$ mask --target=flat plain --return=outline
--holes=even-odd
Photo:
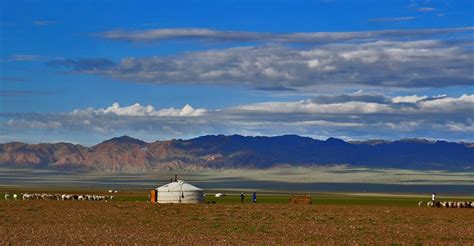
[[[215,201],[215,204],[209,203],[189,205],[179,204],[158,205],[145,202],[143,193],[129,193],[117,196],[113,202],[69,201],[0,201],[0,245],[17,244],[56,244],[61,243],[84,244],[120,243],[131,244],[214,244],[359,244],[461,244],[472,245],[474,241],[474,209],[438,208],[418,207],[416,202],[420,197],[404,196],[368,196],[327,194],[313,195],[313,205],[291,205],[287,203],[289,196],[261,195],[257,204],[248,203],[240,204],[236,194],[220,199],[208,195],[207,202]]]
[[[433,191],[439,192],[439,200],[474,200],[472,173],[406,171],[402,170],[375,170],[336,168],[296,169],[273,169],[260,172],[246,171],[225,171],[197,174],[183,173],[178,176],[205,190],[207,203],[192,205],[154,205],[148,202],[148,190],[167,183],[174,173],[141,174],[119,174],[73,173],[48,170],[43,171],[29,170],[0,169],[0,191],[19,194],[24,192],[33,193],[97,194],[106,195],[109,189],[119,190],[112,202],[72,201],[4,201],[0,196],[0,245],[17,244],[179,244],[183,245],[236,244],[351,244],[410,244],[459,244],[474,245],[474,209],[438,208],[418,207],[418,201],[427,201]],[[313,205],[289,205],[290,194],[311,194]],[[258,197],[258,204],[249,203],[251,195],[256,190]],[[246,192],[246,202],[242,205],[239,200],[240,192]],[[226,197],[214,198],[216,192],[226,193]]]

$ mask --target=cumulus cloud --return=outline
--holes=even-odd
[[[281,33],[259,32],[229,31],[224,31],[202,28],[175,28],[161,29],[139,30],[113,30],[96,34],[96,36],[106,39],[140,42],[144,42],[168,40],[200,40],[226,42],[266,42],[289,43],[301,43],[324,44],[345,41],[351,41],[373,39],[395,39],[415,37],[427,37],[435,35],[472,31],[474,27],[462,27],[460,28],[446,28],[432,29],[410,30],[390,30],[372,31],[350,32],[320,32],[298,33]],[[399,17],[397,18],[387,18],[373,19],[376,21],[400,21],[413,19],[415,17]]]
[[[390,97],[378,94],[357,93],[331,96],[318,96],[311,99],[296,101],[255,103],[213,110],[195,109],[188,105],[180,109],[156,109],[152,105],[145,106],[138,104],[123,107],[115,103],[111,107],[80,109],[65,113],[33,114],[2,114],[8,119],[0,127],[11,132],[33,129],[70,132],[75,131],[93,134],[113,134],[117,132],[145,133],[149,134],[160,133],[160,136],[180,138],[205,134],[256,134],[271,135],[292,133],[316,137],[343,136],[352,139],[381,138],[392,139],[408,137],[426,137],[430,138],[474,140],[472,133],[474,105],[474,94],[467,94],[456,97],[444,96],[423,96],[413,95]]]
[[[122,107],[116,102],[111,106],[106,108],[96,109],[90,108],[83,110],[77,109],[72,112],[72,114],[77,115],[108,115],[106,114],[121,116],[150,116],[169,117],[192,116],[200,116],[206,113],[208,110],[200,108],[195,110],[191,105],[187,104],[181,109],[172,108],[168,108],[157,110],[151,105],[143,106],[138,103],[128,106]]]
[[[137,103],[129,106],[121,106],[116,102],[112,106],[104,108],[90,108],[73,110],[72,112],[56,113],[0,113],[0,131],[5,131],[15,135],[28,134],[43,134],[47,137],[55,136],[59,137],[66,136],[71,136],[75,133],[85,134],[91,137],[99,135],[102,136],[109,136],[119,134],[144,134],[148,136],[154,136],[166,138],[175,138],[197,134],[204,134],[220,129],[216,126],[210,125],[205,116],[209,110],[200,108],[195,109],[190,105],[186,104],[183,108],[170,108],[156,109],[152,105],[144,106]]]
[[[468,122],[463,123],[449,122],[447,124],[443,125],[435,125],[435,127],[440,128],[446,127],[451,131],[456,132],[469,133],[473,133],[474,131],[474,120],[473,120],[470,118],[468,118]]]
[[[319,114],[340,115],[360,115],[377,114],[396,115],[429,114],[435,112],[466,114],[472,113],[474,109],[474,95],[467,95],[465,94],[459,97],[432,97],[412,95],[413,96],[399,96],[392,98],[385,97],[381,95],[345,95],[330,97],[317,97],[312,100],[303,100],[295,102],[269,102],[246,105],[233,108],[239,110],[253,112],[290,113]],[[321,98],[325,99],[321,103]]]
[[[398,96],[393,98],[392,101],[395,103],[404,103],[402,102],[409,103],[415,103],[419,101],[423,100],[427,98],[427,96],[409,95],[411,96]]]
[[[71,60],[54,61],[49,64],[58,66],[69,71],[105,76],[132,82],[143,82],[159,84],[199,84],[240,85],[257,89],[307,90],[314,87],[327,86],[341,87],[354,86],[363,86],[403,88],[466,86],[474,86],[474,74],[471,69],[474,65],[474,53],[468,43],[461,42],[433,40],[420,40],[418,41],[378,41],[354,44],[335,44],[312,47],[292,47],[276,45],[251,47],[242,47],[194,52],[175,55],[143,58],[124,58],[116,63],[103,59]]]

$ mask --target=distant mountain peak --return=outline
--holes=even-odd
[[[426,139],[420,138],[406,138],[398,140],[398,142],[405,142],[418,143],[431,144],[435,142]]]
[[[143,145],[147,144],[147,143],[141,140],[133,138],[129,136],[125,135],[121,136],[112,138],[108,140],[102,142],[101,144],[113,143],[118,144],[134,144]]]
[[[326,139],[326,142],[335,143],[348,143],[343,140],[338,138],[330,137]]]

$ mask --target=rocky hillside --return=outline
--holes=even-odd
[[[334,165],[338,164],[358,166],[393,168],[426,169],[465,170],[474,169],[474,149],[472,144],[413,139],[394,141],[386,141],[376,140],[361,142],[347,142],[334,138],[330,138],[324,141],[293,135],[289,135],[273,137],[246,137],[238,135],[227,136],[219,135],[215,136],[204,136],[188,140],[181,140],[159,141],[149,143],[126,136],[111,139],[91,147],[86,147],[69,143],[37,144],[29,144],[14,142],[0,145],[0,166],[43,168],[86,169],[108,171],[131,171],[186,169],[217,168],[266,168],[279,165]]]

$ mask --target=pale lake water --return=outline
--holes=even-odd
[[[205,190],[256,190],[274,192],[331,192],[372,193],[411,193],[422,194],[435,192],[439,193],[457,195],[474,195],[474,174],[470,172],[461,173],[439,172],[430,172],[399,170],[343,169],[275,169],[263,171],[249,170],[233,170],[200,172],[196,173],[190,172],[179,172],[179,179],[183,179]],[[151,189],[169,182],[176,172],[160,172],[133,174],[121,173],[103,173],[68,171],[0,168],[0,188],[18,188],[71,189],[106,189],[139,190]]]

